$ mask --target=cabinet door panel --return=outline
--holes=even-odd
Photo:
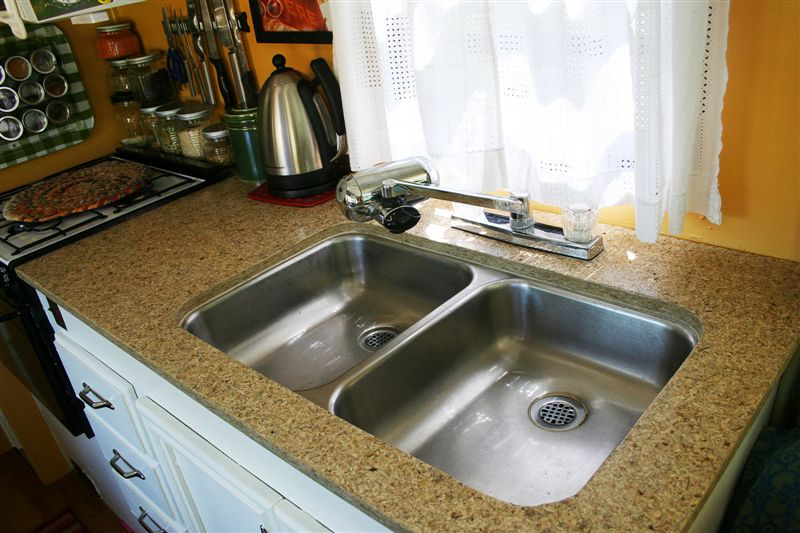
[[[217,533],[226,532],[259,531],[261,527],[267,528],[274,522],[273,507],[283,499],[280,495],[199,436],[186,426],[149,399],[144,398],[137,400],[137,406],[142,414],[145,424],[154,440],[158,442],[157,452],[166,455],[161,460],[170,464],[170,470],[176,490],[183,494],[183,501],[196,524],[205,531]]]

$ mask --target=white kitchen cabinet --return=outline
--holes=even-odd
[[[142,454],[127,445],[113,430],[91,413],[89,413],[89,421],[92,427],[107,469],[115,474],[117,482],[125,494],[132,488],[143,494],[166,515],[176,517],[175,505],[171,502],[165,489],[165,485],[159,464],[152,458]]]
[[[188,515],[185,519],[193,531],[220,532],[258,532],[262,529],[273,531],[275,522],[274,507],[283,500],[282,496],[211,445],[151,400],[146,398],[138,400],[137,405],[163,464],[171,473],[170,480],[176,484],[175,491],[183,496],[183,507]]]
[[[145,525],[152,528],[157,521],[165,531],[181,531],[185,529],[176,520],[176,506],[166,490],[159,465],[153,458],[149,442],[135,408],[136,392],[131,384],[64,334],[57,330],[54,343],[75,392],[86,405],[86,414],[95,436],[90,440],[84,436],[67,438],[68,455],[87,475],[93,482],[97,491],[113,511],[128,524],[146,531]],[[147,510],[142,518],[140,506]]]
[[[58,340],[59,349],[77,356],[71,357],[115,384],[111,389],[124,390],[118,397],[111,392],[102,391],[124,406],[125,416],[117,418],[116,409],[93,409],[114,432],[128,440],[156,465],[174,515],[156,505],[137,487],[124,491],[128,509],[121,513],[113,506],[114,511],[137,530],[146,533],[141,521],[140,505],[148,515],[142,521],[154,529],[153,521],[168,531],[180,531],[184,526],[190,531],[258,531],[261,524],[269,533],[297,531],[388,531],[384,526],[286,462],[212,412],[65,309],[59,309],[39,293],[39,297]],[[83,377],[67,368],[74,389],[82,390]],[[129,418],[129,424],[118,422],[122,418]],[[89,453],[100,453],[98,447]]]
[[[87,411],[99,418],[112,428],[131,445],[143,453],[147,452],[143,431],[135,413],[135,402],[136,396],[132,385],[65,335],[56,331],[55,345],[76,394],[87,406]]]
[[[63,453],[85,474],[105,503],[115,514],[126,521],[129,514],[129,506],[122,490],[117,481],[117,474],[110,469],[108,464],[100,449],[100,446],[96,438],[88,439],[85,435],[73,436],[45,407],[38,405],[46,422]]]

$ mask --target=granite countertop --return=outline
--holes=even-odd
[[[446,203],[428,202],[422,223],[409,233],[395,238],[419,244],[421,237],[434,249],[518,271],[554,283],[587,285],[586,281],[666,301],[692,312],[703,327],[699,344],[619,446],[577,496],[561,502],[528,508],[508,504],[474,491],[444,473],[380,441],[246,367],[180,328],[179,318],[218,286],[244,279],[315,242],[314,234],[361,231],[390,236],[377,225],[348,223],[339,213],[334,201],[304,210],[246,200],[249,185],[231,178],[20,266],[21,277],[81,318],[144,363],[257,440],[261,444],[363,510],[394,529],[425,530],[678,530],[687,528],[712,489],[788,361],[800,333],[800,264],[664,237],[655,246],[638,242],[631,230],[602,226],[606,250],[591,263],[517,248],[449,229]]]

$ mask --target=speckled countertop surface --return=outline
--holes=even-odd
[[[606,250],[594,261],[586,262],[513,247],[448,229],[444,203],[427,205],[424,222],[400,239],[427,246],[554,283],[597,291],[610,287],[670,302],[694,313],[704,329],[698,346],[620,445],[577,496],[558,503],[526,508],[504,503],[470,489],[449,476],[381,442],[237,362],[178,327],[182,314],[217,286],[244,279],[308,246],[317,232],[367,231],[387,236],[382,227],[346,223],[333,202],[302,210],[246,200],[248,185],[231,178],[18,267],[21,276],[136,357],[289,462],[392,528],[416,530],[681,530],[689,525],[787,362],[800,333],[800,264],[662,237],[656,246],[638,242],[630,230],[602,226]]]

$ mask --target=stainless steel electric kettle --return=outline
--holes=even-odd
[[[276,54],[271,61],[276,69],[266,81],[260,90],[258,120],[261,156],[270,194],[288,199],[314,195],[333,188],[340,177],[349,171],[342,163],[346,148],[345,126],[339,85],[326,61],[321,58],[311,61],[310,66],[316,77],[310,80],[295,70],[285,66],[286,61],[284,55]]]

